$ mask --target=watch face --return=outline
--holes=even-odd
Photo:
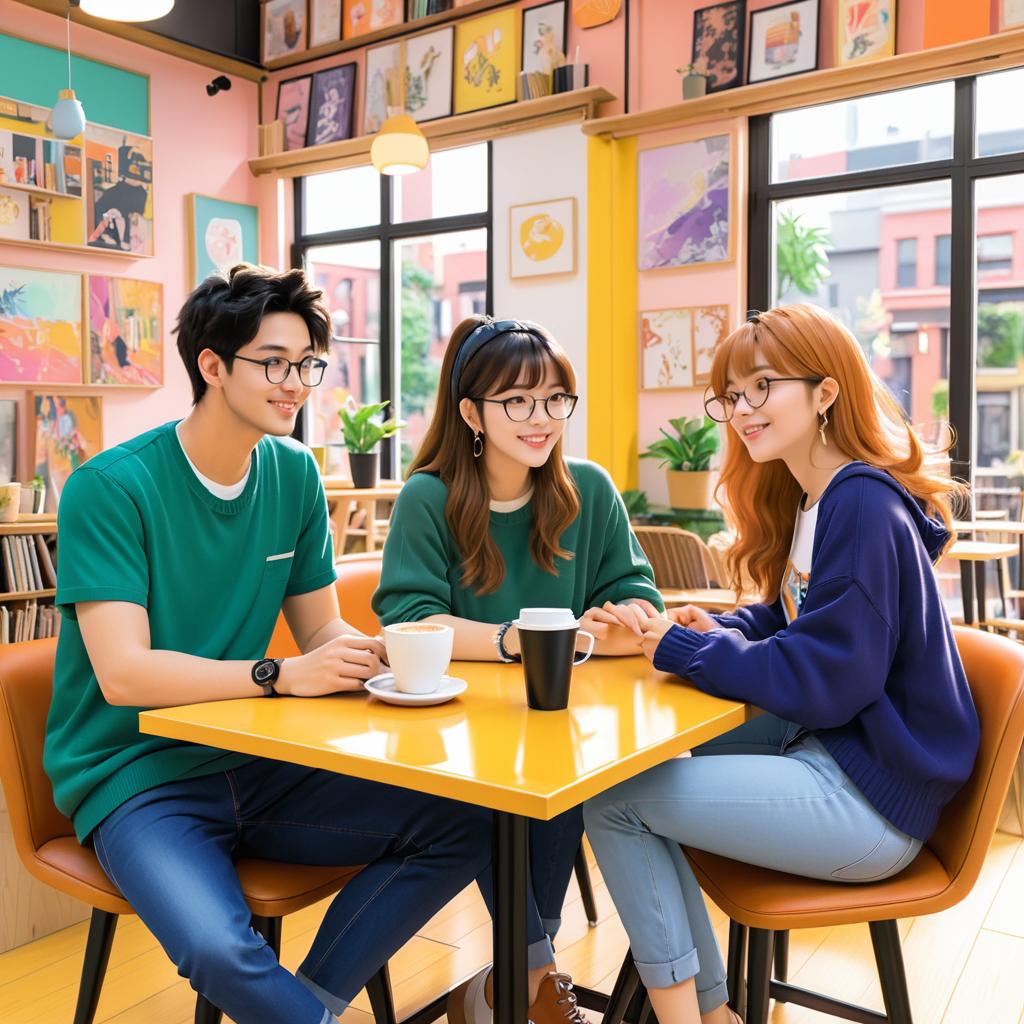
[[[276,666],[272,660],[258,662],[254,669],[254,678],[259,682],[264,682],[274,677]]]

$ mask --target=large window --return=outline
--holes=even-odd
[[[362,402],[389,400],[388,412],[407,422],[397,445],[385,444],[383,470],[390,476],[402,472],[422,440],[433,409],[443,352],[452,328],[467,315],[490,311],[489,252],[491,227],[488,143],[435,153],[424,171],[401,178],[381,178],[373,168],[359,167],[302,178],[296,190],[296,224],[303,226],[295,248],[295,264],[304,266],[325,293],[332,314],[333,338],[327,375],[308,403],[303,435],[312,443],[328,446],[328,472],[344,473],[348,463],[340,439],[338,412],[350,399]]]

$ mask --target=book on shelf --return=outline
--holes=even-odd
[[[0,589],[3,593],[28,593],[56,588],[56,576],[54,556],[45,536],[41,534],[29,535],[5,535],[0,538],[0,550],[2,566]]]
[[[28,601],[23,608],[12,609],[5,606],[0,606],[0,644],[18,643],[36,639],[45,639],[58,636],[60,629],[60,615],[55,607],[48,605],[40,605],[35,601]]]
[[[260,156],[268,156],[284,152],[284,123],[282,119],[278,119],[271,122],[259,125],[258,144],[258,151]]]
[[[48,589],[56,588],[57,583],[55,565],[48,545],[42,533],[33,535],[36,547],[38,561],[42,572],[43,588]]]

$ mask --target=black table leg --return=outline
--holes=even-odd
[[[984,562],[980,562],[975,565],[974,570],[977,610],[977,619],[979,626],[987,619],[986,596],[986,571]]]
[[[527,929],[528,818],[496,811],[494,817],[493,858],[495,905],[493,925],[494,1024],[526,1024],[528,1005]]]
[[[963,617],[965,625],[973,625],[977,622],[974,612],[974,589],[975,583],[974,562],[965,560],[960,562],[961,586],[963,609]]]

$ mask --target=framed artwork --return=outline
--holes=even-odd
[[[341,40],[342,0],[310,0],[309,19],[309,44],[311,48],[336,42]]]
[[[693,386],[693,310],[686,308],[648,311],[640,313],[640,340],[642,375],[641,387],[646,390],[688,388]]]
[[[997,31],[1002,31],[1014,28],[1024,27],[1024,0],[998,0],[997,13]]]
[[[400,24],[404,21],[404,0],[343,0],[343,11],[342,34],[345,40],[370,32]]]
[[[576,272],[576,197],[509,206],[509,276],[513,278],[545,276],[555,274],[572,273]]]
[[[896,43],[896,0],[838,0],[837,17],[836,66],[858,63],[895,55]]]
[[[307,131],[306,145],[313,146],[351,138],[353,134],[356,70],[357,65],[353,62],[316,72],[313,76],[310,109]]]
[[[474,18],[458,21],[455,32],[455,90],[454,105],[456,114],[492,107],[516,101],[516,83],[519,64],[519,9],[503,9]]]
[[[18,401],[14,400],[0,400],[0,482],[11,482],[17,480],[17,423]]]
[[[375,134],[387,119],[387,107],[397,106],[400,101],[402,82],[402,46],[398,43],[391,43],[366,50],[366,71],[363,134]]]
[[[153,255],[153,186],[152,143],[149,139],[115,130],[91,126],[85,145],[87,217],[87,244],[92,247],[144,255]]]
[[[641,151],[638,157],[638,249],[640,270],[706,265],[731,261],[734,257],[735,153],[733,135],[729,133]]]
[[[87,279],[89,339],[87,367],[87,383],[96,384],[147,387],[161,386],[163,382],[163,289],[160,283],[90,274]]]
[[[279,86],[276,118],[283,121],[284,129],[284,149],[288,151],[305,147],[309,117],[311,86],[311,79],[309,75],[282,81]]]
[[[257,206],[191,193],[186,196],[187,223],[188,279],[190,289],[199,285],[208,275],[241,262],[259,263],[259,218]]]
[[[264,63],[287,56],[307,48],[306,0],[261,0],[262,24],[262,58]]]
[[[695,385],[702,386],[710,383],[711,368],[716,350],[729,333],[729,305],[711,305],[692,308],[693,340],[693,376]]]
[[[0,266],[0,383],[17,384],[83,384],[83,296],[81,275]]]
[[[691,61],[708,75],[707,92],[720,91],[740,84],[742,79],[743,34],[745,19],[745,0],[728,0],[695,10]]]
[[[42,477],[46,486],[46,511],[56,510],[63,487],[71,473],[91,457],[102,450],[102,400],[95,396],[50,394],[35,393],[31,397],[34,420],[34,440],[32,473]]]
[[[405,39],[405,110],[418,123],[452,115],[452,106],[454,29],[450,26]]]
[[[28,240],[30,236],[30,198],[28,193],[6,189],[0,187],[0,240]]]
[[[794,0],[751,12],[750,21],[747,84],[777,79],[810,71],[817,68],[819,0]]]
[[[567,26],[568,11],[567,0],[558,0],[522,10],[522,71],[550,74],[554,67],[564,63],[566,54]]]
[[[587,29],[596,27],[614,20],[620,12],[622,0],[572,0],[573,6],[573,22],[579,29]]]

